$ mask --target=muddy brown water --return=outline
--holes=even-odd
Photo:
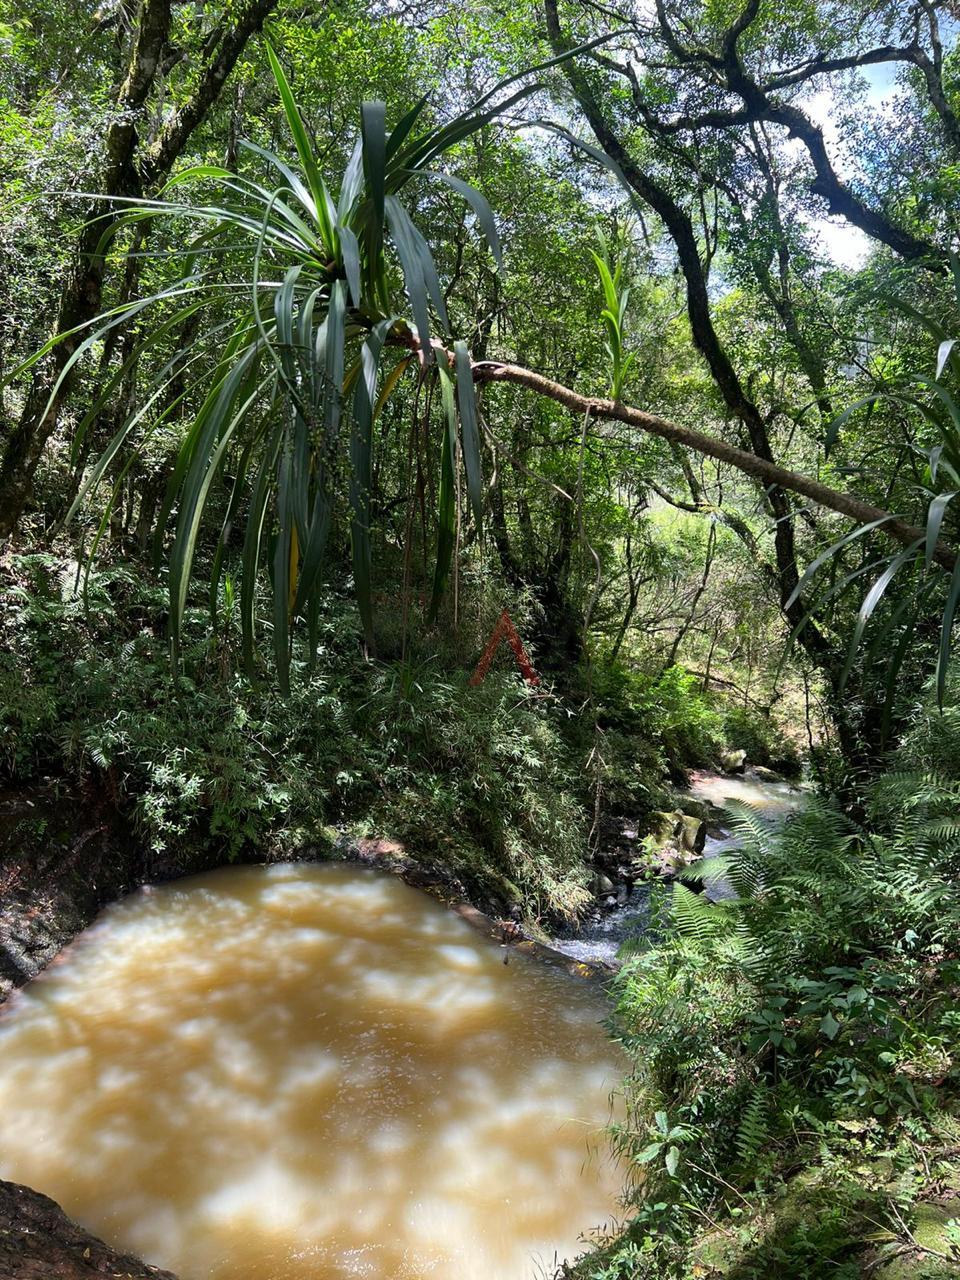
[[[135,895],[111,908],[0,1015],[0,1177],[26,1183],[57,1199],[72,1216],[106,1240],[192,1280],[470,1280],[528,1280],[553,1274],[556,1260],[582,1252],[582,1234],[613,1221],[622,1182],[603,1133],[624,1064],[603,1031],[603,994],[571,977],[492,943],[431,898],[388,876],[344,866],[285,865],[224,870]]]

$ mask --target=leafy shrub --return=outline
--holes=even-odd
[[[583,1264],[577,1275],[608,1279],[711,1274],[707,1256],[725,1231],[737,1245],[720,1270],[743,1276],[860,1274],[855,1262],[869,1236],[893,1250],[911,1246],[904,1230],[937,1152],[955,1149],[960,1080],[955,997],[960,977],[960,780],[893,770],[873,786],[871,830],[861,830],[825,802],[812,803],[777,833],[747,808],[736,819],[741,848],[717,860],[739,897],[715,906],[678,883],[665,936],[628,960],[618,978],[615,1030],[635,1064],[626,1086],[626,1115],[615,1136],[633,1180],[635,1216],[628,1238]],[[901,759],[930,760],[919,733]],[[790,1213],[766,1209],[769,1196],[793,1199]]]
[[[723,713],[723,738],[730,749],[745,750],[748,762],[774,768],[785,776],[792,778],[799,777],[801,770],[800,755],[794,743],[784,737],[783,732],[770,715],[764,715],[756,708],[737,704],[726,708]]]
[[[579,762],[559,733],[563,713],[555,701],[533,695],[513,674],[492,673],[481,687],[472,690],[462,669],[453,676],[430,658],[373,665],[363,661],[355,609],[333,595],[319,626],[319,652],[312,669],[299,657],[288,697],[282,699],[271,682],[255,686],[235,671],[237,639],[228,600],[223,600],[216,641],[209,642],[207,613],[187,611],[180,673],[172,677],[165,637],[165,595],[124,567],[103,569],[91,578],[86,600],[74,595],[74,569],[49,556],[30,556],[15,562],[16,580],[5,593],[0,654],[0,758],[8,775],[25,780],[41,772],[90,773],[133,814],[149,847],[187,865],[202,852],[229,860],[251,850],[280,851],[314,840],[326,824],[337,823],[406,841],[414,852],[439,854],[482,895],[520,903],[529,914],[573,914],[586,902],[586,816],[578,800]]]
[[[678,773],[688,768],[705,766],[715,761],[723,745],[722,717],[712,698],[703,692],[698,679],[676,665],[654,677],[613,664],[597,674],[596,693],[604,725],[658,744],[665,764]]]

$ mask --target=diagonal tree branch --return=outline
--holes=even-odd
[[[621,422],[734,467],[768,487],[776,487],[799,494],[819,505],[864,524],[882,521],[881,529],[898,543],[908,546],[925,537],[925,530],[854,495],[836,490],[816,479],[791,470],[715,437],[622,403],[583,395],[534,371],[518,365],[491,360],[473,363],[473,372],[476,383],[502,382],[516,385],[560,404],[579,415],[591,414],[594,418]],[[935,559],[942,567],[953,570],[958,550],[941,541],[936,548]]]
[[[767,425],[759,409],[747,393],[715,329],[712,318],[707,279],[691,218],[668,190],[638,166],[603,113],[585,77],[573,61],[566,62],[563,68],[576,98],[603,151],[613,160],[631,189],[660,216],[674,242],[686,284],[688,314],[695,345],[702,354],[729,409],[745,426],[754,455],[767,463],[773,464]],[[807,613],[803,602],[794,596],[799,581],[792,504],[787,489],[774,482],[766,487],[766,499],[775,523],[774,536],[781,604],[791,625],[796,626]],[[544,0],[548,31],[555,54],[564,51],[568,44],[560,28],[557,0]],[[824,658],[827,644],[814,622],[804,628],[803,643]]]

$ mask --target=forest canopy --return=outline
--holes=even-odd
[[[824,687],[849,754],[870,731],[848,722],[842,694],[858,656],[838,652],[837,611],[861,610],[852,631],[885,633],[886,681],[943,606],[937,667],[945,679],[955,594],[929,564],[953,568],[949,487],[960,465],[950,388],[952,176],[959,136],[946,54],[955,17],[945,5],[649,5],[610,13],[548,4],[504,19],[480,6],[463,15],[338,14],[254,3],[222,15],[159,2],[133,15],[120,6],[57,26],[55,12],[5,20],[11,206],[5,254],[18,290],[6,309],[6,444],[0,479],[5,534],[19,530],[57,438],[66,437],[71,478],[46,527],[81,508],[91,528],[86,555],[119,523],[169,561],[172,635],[177,643],[198,547],[213,549],[211,601],[236,557],[247,668],[254,665],[257,565],[270,570],[274,651],[285,683],[293,624],[313,618],[335,562],[352,572],[369,651],[375,651],[375,559],[401,554],[405,599],[428,593],[427,626],[436,623],[452,566],[485,548],[484,505],[499,571],[513,588],[532,591],[575,649],[593,644],[582,623],[630,632],[636,580],[603,507],[649,533],[654,520],[630,517],[672,503],[724,528]],[[555,546],[543,562],[503,504],[511,485],[522,510],[547,501]],[[49,260],[15,270],[60,208],[77,229]],[[890,705],[869,662],[858,672],[867,719]],[[892,576],[916,602],[895,618],[880,596]],[[830,582],[804,571],[827,549]],[[526,469],[546,450],[556,476]],[[862,576],[874,565],[877,590],[864,601]],[[551,220],[551,204],[566,187],[564,220]],[[57,119],[52,146],[36,156],[47,123]],[[336,550],[341,529],[352,548],[349,565]],[[280,56],[258,37],[266,22]]]

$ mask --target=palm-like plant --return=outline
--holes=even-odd
[[[438,525],[431,616],[435,617],[447,581],[455,540],[455,468],[461,458],[469,501],[478,528],[482,517],[481,447],[470,357],[465,342],[450,340],[450,324],[433,254],[400,198],[415,181],[444,182],[468,202],[499,266],[501,246],[487,200],[469,184],[434,167],[451,148],[538,87],[531,83],[502,96],[519,77],[510,77],[446,125],[421,130],[422,99],[388,133],[384,103],[368,102],[362,106],[360,133],[334,199],[321,174],[317,155],[279,60],[267,49],[298,164],[246,142],[246,152],[268,181],[204,164],[178,174],[157,200],[129,200],[129,223],[171,218],[187,230],[186,269],[176,281],[148,297],[118,306],[78,332],[58,336],[10,376],[16,376],[66,338],[78,344],[51,395],[51,402],[74,364],[119,325],[146,328],[75,432],[75,455],[95,420],[135,364],[150,350],[160,371],[90,470],[70,515],[120,466],[122,479],[140,446],[183,409],[185,371],[202,386],[203,398],[186,431],[155,527],[155,547],[162,556],[166,529],[176,519],[169,555],[172,640],[175,658],[201,531],[212,515],[211,488],[230,463],[231,491],[211,569],[211,602],[215,611],[226,538],[236,517],[245,518],[240,605],[245,659],[253,665],[255,587],[258,567],[266,560],[272,581],[274,646],[282,685],[288,681],[291,624],[304,617],[313,635],[338,478],[347,475],[356,595],[368,643],[372,643],[370,496],[374,420],[409,367],[439,381],[445,423],[439,444]],[[189,346],[169,352],[186,325],[194,334],[201,318],[206,326]],[[185,196],[199,187],[213,188],[214,198],[197,204]],[[112,500],[108,500],[90,555],[107,525]],[[210,349],[223,352],[210,368]]]
[[[590,251],[601,281],[604,303],[601,315],[606,335],[604,347],[610,363],[610,397],[615,401],[620,401],[626,379],[634,363],[635,353],[625,354],[625,318],[631,290],[622,287],[626,236],[621,233],[613,247],[599,227],[596,233],[599,252]]]

